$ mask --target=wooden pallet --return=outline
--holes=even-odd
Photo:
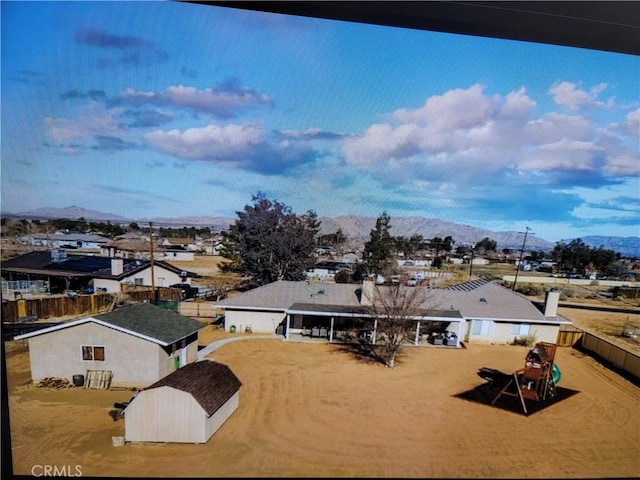
[[[87,370],[86,375],[85,381],[84,388],[97,389],[109,389],[112,379],[113,375],[113,371],[107,370]]]

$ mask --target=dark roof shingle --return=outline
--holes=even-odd
[[[196,332],[204,327],[203,323],[167,309],[156,306],[150,303],[141,303],[120,308],[108,313],[94,316],[93,318],[136,333],[159,340],[167,344],[171,344]]]
[[[190,393],[206,412],[208,416],[212,415],[221,407],[238,391],[242,384],[228,366],[209,360],[205,360],[188,364],[159,380],[144,390],[148,390],[166,386]]]

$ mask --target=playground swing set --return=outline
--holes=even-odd
[[[507,375],[492,369],[482,368],[478,371],[478,375],[490,382],[504,384],[490,403],[493,405],[503,396],[518,397],[523,411],[528,416],[526,400],[537,402],[545,402],[553,399],[557,396],[556,387],[561,377],[561,371],[555,363],[556,344],[544,342],[538,342],[528,353],[525,359],[524,368],[517,370],[511,375]]]

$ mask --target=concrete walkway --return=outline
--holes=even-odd
[[[198,351],[198,360],[201,360],[221,346],[228,343],[235,341],[251,339],[279,339],[284,340],[284,337],[282,335],[270,334],[253,334],[251,335],[245,335],[234,337],[229,337],[217,340],[209,344],[205,347]]]

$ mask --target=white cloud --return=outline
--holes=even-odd
[[[191,128],[182,132],[176,129],[168,131],[155,130],[144,135],[145,140],[158,149],[166,153],[180,158],[206,160],[208,159],[233,160],[235,156],[246,154],[254,147],[263,141],[263,130],[255,125],[239,125],[231,124],[223,127],[211,125],[201,128]]]
[[[640,108],[637,109],[627,114],[626,118],[631,127],[635,129],[636,133],[640,134]]]
[[[414,124],[402,125],[394,129],[390,124],[373,124],[365,133],[360,136],[345,139],[344,148],[345,154],[351,164],[364,166],[395,158],[400,158],[410,156],[419,152],[418,147],[422,133],[422,129]]]
[[[567,115],[554,113],[550,113],[539,118],[530,121],[527,125],[526,137],[530,144],[546,144],[558,141],[564,138],[581,139],[588,139],[593,132],[593,127],[589,121],[583,117],[574,115]]]
[[[421,108],[414,110],[402,109],[396,110],[393,114],[394,119],[407,123],[424,123],[441,130],[448,129],[465,129],[481,124],[491,117],[496,101],[485,96],[481,85],[476,84],[466,90],[460,89],[450,90],[443,95],[430,97]]]
[[[607,84],[601,83],[593,87],[589,91],[581,90],[575,83],[564,81],[554,83],[550,88],[549,92],[556,104],[567,107],[571,110],[576,110],[581,107],[601,107],[606,104],[596,99],[607,87]]]
[[[137,91],[128,87],[122,93],[116,102],[138,106],[146,104],[168,105],[180,108],[186,108],[212,114],[221,118],[228,118],[232,116],[240,109],[262,104],[269,104],[271,100],[267,95],[261,94],[251,89],[239,86],[233,81],[229,81],[214,89],[210,88],[200,89],[191,86],[179,85],[170,86],[161,92]]]
[[[592,142],[563,139],[560,141],[539,146],[532,154],[518,164],[518,169],[523,170],[554,171],[554,170],[569,171],[586,171],[591,170],[597,167],[597,159],[604,153],[603,150]]]
[[[519,90],[511,92],[507,95],[498,113],[499,116],[503,118],[520,118],[532,111],[537,104],[527,95],[525,87],[521,87]]]
[[[116,110],[103,111],[100,105],[95,102],[90,102],[78,111],[76,116],[72,119],[66,118],[56,118],[48,116],[43,119],[45,126],[47,136],[55,142],[64,143],[72,140],[76,141],[78,140],[91,139],[95,136],[108,136],[124,138],[126,134],[117,119],[118,111]]]

